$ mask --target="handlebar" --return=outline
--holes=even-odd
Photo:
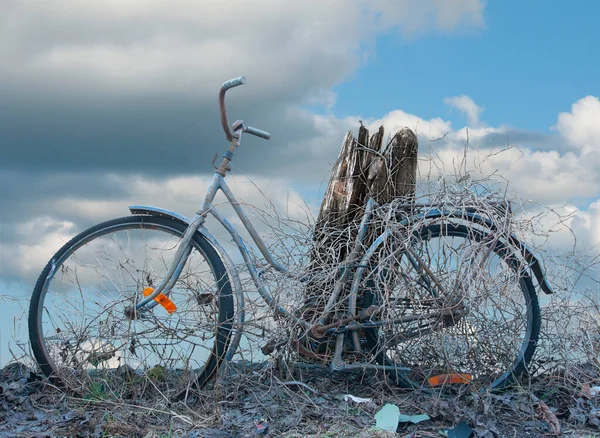
[[[243,129],[246,133],[260,137],[264,139],[269,140],[271,135],[270,133],[259,129],[244,125],[244,129]]]
[[[223,83],[222,87],[225,91],[231,88],[245,84],[247,80],[245,76],[241,76],[230,80]]]
[[[225,94],[227,90],[245,84],[247,80],[245,76],[241,76],[227,81],[223,83],[219,93],[219,98],[220,114],[222,126],[228,141],[233,141],[233,136],[227,118],[225,104]],[[258,129],[243,125],[243,132],[251,134],[266,139],[270,139],[270,133]]]

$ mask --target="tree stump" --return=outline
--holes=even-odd
[[[361,123],[356,139],[351,130],[345,136],[338,159],[335,164],[321,206],[314,230],[310,267],[313,272],[324,269],[333,274],[336,266],[344,262],[353,247],[357,229],[356,225],[362,218],[367,200],[371,197],[381,205],[389,202],[398,197],[403,197],[406,203],[414,202],[415,194],[418,145],[417,138],[413,131],[407,128],[400,130],[383,146],[384,130],[383,126],[369,138],[369,132]],[[335,279],[331,277],[325,281],[311,282],[306,287],[306,307],[314,311],[321,311],[327,300]]]

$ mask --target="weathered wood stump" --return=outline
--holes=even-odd
[[[394,198],[403,197],[406,203],[414,202],[415,194],[418,146],[417,138],[413,131],[407,128],[400,130],[383,146],[384,132],[383,126],[369,138],[369,131],[361,124],[356,139],[351,131],[347,133],[342,145],[338,159],[333,168],[331,177],[321,205],[314,232],[310,266],[313,272],[323,268],[333,273],[333,269],[346,259],[353,247],[357,229],[356,224],[361,220],[367,200],[372,197],[381,205],[389,202]],[[314,282],[307,285],[306,294],[307,309],[317,310],[322,309],[328,298],[334,279],[332,278],[324,282]]]

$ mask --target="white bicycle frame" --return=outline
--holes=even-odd
[[[139,313],[148,310],[159,304],[154,300],[160,293],[168,293],[175,285],[191,252],[191,241],[196,232],[201,233],[220,254],[232,283],[238,306],[236,325],[237,331],[224,359],[230,360],[239,344],[245,319],[244,294],[238,271],[231,258],[219,242],[203,225],[209,213],[228,231],[244,260],[246,267],[261,297],[276,313],[292,321],[304,329],[309,330],[317,325],[325,326],[349,277],[350,267],[356,268],[348,298],[348,314],[357,315],[357,297],[363,273],[368,267],[368,262],[379,247],[394,231],[386,230],[365,251],[362,246],[373,210],[378,204],[372,199],[368,200],[358,231],[354,247],[344,263],[338,267],[335,283],[323,312],[316,323],[311,323],[297,317],[294,313],[278,304],[266,289],[260,278],[261,273],[254,263],[242,238],[231,222],[213,205],[214,197],[222,191],[263,256],[272,268],[292,278],[303,282],[315,278],[315,275],[302,275],[291,272],[275,260],[225,181],[235,149],[240,145],[242,133],[248,133],[268,139],[269,133],[245,125],[243,121],[237,121],[232,125],[233,133],[229,128],[225,111],[224,99],[226,90],[246,83],[243,76],[224,83],[219,96],[221,108],[221,121],[230,145],[214,175],[199,209],[191,220],[174,212],[154,207],[136,205],[128,207],[133,214],[146,214],[170,217],[188,224],[168,272],[152,293],[137,303],[136,308]],[[348,324],[333,324],[327,328],[327,333],[337,335],[335,353],[331,365],[332,369],[369,368],[403,370],[409,369],[372,364],[345,364],[342,359],[345,332],[351,332],[353,349],[360,351],[358,329],[366,327],[377,327],[402,320]],[[493,231],[495,225],[488,219],[468,210],[452,211],[434,209],[400,221],[400,225],[405,225],[414,220],[444,218],[465,220],[482,225]],[[544,277],[539,262],[526,246],[512,235],[509,242],[520,250],[522,257],[527,260],[541,287],[547,293],[552,293],[552,289]],[[411,263],[436,282],[426,266],[417,257]],[[369,319],[364,316],[354,320]],[[409,207],[428,206],[424,204]]]
[[[220,254],[232,281],[238,305],[237,326],[236,334],[226,356],[227,361],[233,356],[242,334],[245,315],[244,306],[244,295],[238,271],[231,258],[219,242],[203,225],[209,213],[228,231],[244,260],[246,268],[263,300],[278,314],[289,319],[306,330],[312,326],[306,321],[297,317],[294,313],[278,304],[266,289],[260,278],[260,271],[253,261],[244,241],[234,226],[212,203],[219,190],[224,194],[265,259],[271,267],[293,279],[304,282],[316,277],[309,275],[302,275],[290,272],[287,268],[278,263],[250,221],[246,213],[226,183],[225,177],[220,171],[226,174],[228,164],[233,156],[233,152],[240,144],[243,128],[236,122],[240,127],[236,129],[229,150],[225,155],[224,162],[215,173],[204,198],[195,216],[191,220],[174,212],[154,207],[136,205],[128,207],[133,214],[151,214],[171,217],[189,224],[181,240],[170,267],[162,280],[152,293],[137,303],[136,308],[139,313],[151,309],[158,304],[154,299],[158,295],[173,288],[181,273],[192,248],[191,241],[195,232],[200,232]],[[335,305],[340,292],[348,279],[349,270],[340,265],[341,276],[337,280],[322,317],[319,319],[319,323],[324,324]],[[376,205],[375,201],[370,199],[361,223],[354,251],[348,259],[358,261],[360,244],[365,236],[372,210]],[[359,282],[355,279],[351,293],[351,306],[355,309]],[[340,352],[343,345],[343,334],[339,334]],[[336,362],[339,368],[344,367],[340,359]],[[380,236],[377,243],[381,243],[386,236]],[[358,268],[361,274],[364,269]],[[355,344],[358,346],[358,336]]]

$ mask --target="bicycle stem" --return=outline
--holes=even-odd
[[[230,146],[228,150],[224,153],[222,161],[216,171],[220,175],[225,178],[227,172],[231,170],[229,164],[233,157],[233,154],[236,148],[240,146],[241,135],[243,128],[243,121],[238,120],[233,124],[234,132],[230,141]]]

